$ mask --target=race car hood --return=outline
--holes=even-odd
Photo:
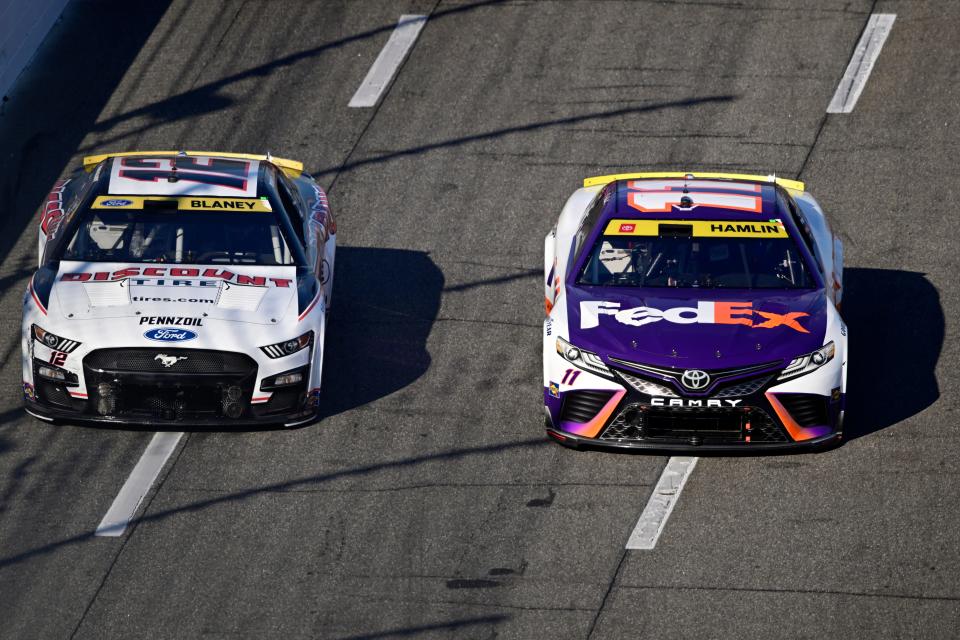
[[[612,357],[656,366],[709,369],[737,367],[790,359],[815,350],[823,345],[827,320],[826,298],[822,290],[800,291],[795,293],[706,289],[697,291],[694,298],[687,289],[682,294],[650,289],[618,290],[612,287],[567,287],[567,309],[570,340],[574,345],[597,353],[604,358]]]
[[[188,265],[91,263],[63,261],[60,266],[52,292],[50,314],[71,320],[110,319],[133,317],[202,316],[211,320],[225,320],[267,325],[276,324],[287,315],[296,295],[296,271],[294,266],[273,267],[250,265]]]

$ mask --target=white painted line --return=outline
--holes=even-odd
[[[896,14],[872,14],[860,39],[843,76],[827,109],[827,113],[848,113],[852,112],[863,90],[875,63],[896,19]]]
[[[691,474],[699,458],[693,457],[671,457],[666,466],[626,545],[626,549],[643,550],[653,550],[658,540],[687,480]]]
[[[349,103],[348,107],[359,108],[372,107],[376,105],[382,93],[390,83],[397,70],[417,38],[427,20],[428,16],[424,15],[404,14],[400,18],[396,27]]]
[[[129,522],[133,517],[150,488],[182,436],[183,432],[158,432],[154,436],[97,528],[95,532],[95,536],[115,537],[122,536]]]

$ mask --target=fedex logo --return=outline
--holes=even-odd
[[[755,328],[773,328],[783,326],[802,333],[810,332],[799,323],[799,318],[808,317],[809,313],[799,312],[780,314],[753,309],[751,302],[698,301],[695,307],[676,307],[665,310],[644,306],[622,309],[620,303],[607,301],[581,301],[580,306],[580,329],[598,328],[600,315],[609,315],[622,324],[638,327],[663,320],[677,324],[722,324],[743,325]]]

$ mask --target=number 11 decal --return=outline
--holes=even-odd
[[[575,381],[580,374],[580,370],[572,369],[567,369],[561,381],[562,384],[573,385]]]

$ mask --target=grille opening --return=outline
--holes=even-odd
[[[803,427],[828,424],[827,397],[811,394],[777,394],[777,398],[797,424]]]
[[[761,409],[752,406],[748,412],[740,409],[666,408],[652,408],[647,405],[630,404],[620,412],[600,436],[601,440],[656,442],[667,444],[730,444],[741,443],[747,446],[751,443],[785,442],[786,438],[779,426]]]
[[[612,395],[610,391],[593,391],[586,390],[568,392],[564,398],[560,416],[560,420],[582,423],[589,422],[600,412]]]

